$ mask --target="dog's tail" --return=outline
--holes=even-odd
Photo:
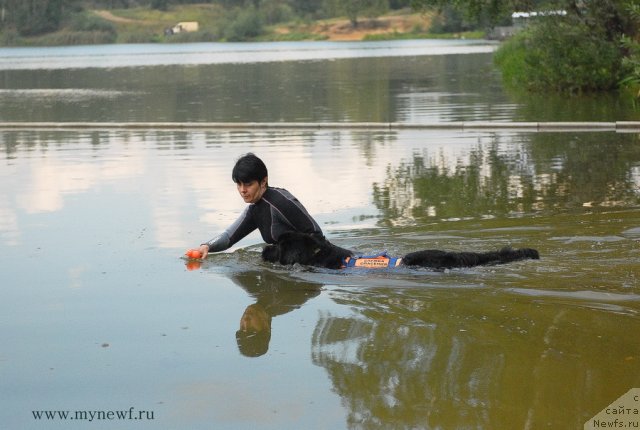
[[[513,249],[509,247],[505,247],[498,251],[498,259],[496,262],[496,264],[508,263],[509,262],[527,259],[539,259],[539,253],[537,250],[530,248]],[[491,262],[487,263],[491,265]]]
[[[403,257],[402,261],[403,265],[412,266],[428,267],[438,269],[443,269],[459,267],[470,267],[480,265],[502,264],[525,259],[539,259],[539,254],[537,250],[529,248],[513,249],[508,246],[497,251],[485,252],[480,253],[472,252],[450,252],[438,250],[427,250],[410,253]]]

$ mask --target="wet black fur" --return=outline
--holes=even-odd
[[[264,246],[262,253],[263,260],[270,262],[277,262],[284,265],[299,264],[334,269],[340,269],[345,258],[354,256],[354,252],[332,244],[324,238],[296,232],[288,232],[281,236],[277,244]],[[529,248],[515,249],[505,247],[498,251],[482,252],[450,252],[439,250],[425,250],[409,253],[402,258],[402,265],[432,268],[440,270],[444,269],[482,265],[502,264],[524,259],[539,259],[539,254],[537,250]]]
[[[293,232],[288,232],[281,235],[276,245],[268,245],[263,248],[262,255],[263,260],[271,262],[277,262],[284,265],[298,264],[307,265],[332,269],[338,269],[342,267],[342,263],[346,257],[350,257],[355,254],[351,251],[334,245],[322,237],[313,236],[308,234]]]

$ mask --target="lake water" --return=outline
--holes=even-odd
[[[640,381],[640,136],[636,133],[544,133],[511,131],[401,130],[30,130],[26,128],[0,131],[4,156],[0,173],[0,264],[3,298],[0,302],[0,418],[3,428],[314,429],[415,428],[432,429],[577,428]],[[248,45],[160,45],[0,50],[0,57],[21,56],[26,65],[0,60],[0,121],[341,121],[588,120],[601,121],[637,119],[631,103],[615,96],[565,98],[522,96],[505,91],[490,64],[494,45],[456,42],[443,51],[445,43],[424,41],[355,45],[330,44]],[[256,233],[196,268],[180,258],[186,249],[211,238],[235,220],[244,207],[229,176],[236,157],[251,150],[262,157],[270,169],[270,184],[287,188],[302,201],[334,243],[364,252],[386,251],[397,256],[417,249],[492,250],[506,245],[538,248],[542,259],[497,266],[436,272],[425,270],[337,271],[273,265],[260,262],[261,240]],[[245,311],[264,319],[270,329],[248,339],[236,334]],[[201,51],[232,50],[243,60],[199,59]],[[38,411],[69,411],[69,418],[36,419]]]

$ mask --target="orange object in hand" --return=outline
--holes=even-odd
[[[194,259],[198,259],[202,258],[202,253],[200,250],[196,249],[190,249],[184,254],[188,257]]]

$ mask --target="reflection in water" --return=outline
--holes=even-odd
[[[334,316],[328,311],[321,316],[313,336],[312,360],[327,371],[336,391],[348,406],[348,428],[441,428],[445,429],[554,428],[579,428],[592,414],[621,392],[640,383],[636,362],[640,357],[640,347],[634,334],[640,328],[639,307],[613,307],[596,311],[588,302],[527,299],[506,296],[498,291],[432,291],[422,290],[365,289],[333,291],[334,300],[355,310],[353,317]]]
[[[236,338],[240,352],[245,356],[256,357],[265,354],[268,350],[269,343],[271,338],[271,316],[261,304],[257,303],[247,307],[240,320],[240,328],[236,333]]]
[[[62,69],[36,70],[0,70],[3,87],[0,93],[0,119],[4,121],[61,121],[126,122],[137,121],[182,122],[197,121],[244,122],[343,121],[422,122],[490,120],[505,121],[617,121],[637,119],[637,111],[628,99],[603,100],[596,96],[562,98],[556,102],[552,95],[541,101],[530,97],[520,98],[504,92],[490,53],[455,55],[414,55],[405,52],[406,57],[347,58],[320,61],[286,61],[187,65],[183,63],[148,67],[99,67]]]
[[[0,98],[8,100],[13,98],[17,101],[23,102],[28,98],[32,98],[41,103],[50,100],[58,100],[70,103],[77,103],[95,98],[98,99],[106,99],[115,98],[124,95],[131,95],[120,91],[73,88],[55,89],[57,88],[48,89],[0,89]]]
[[[395,132],[305,131],[24,131],[0,131],[0,270],[3,274],[0,337],[7,346],[0,354],[2,422],[12,429],[35,426],[27,411],[36,408],[122,408],[121,402],[158,411],[159,420],[177,416],[176,424],[152,423],[163,428],[311,428],[575,429],[631,387],[640,387],[639,215],[640,154],[637,135],[570,133],[469,132],[400,130]],[[637,109],[622,99],[590,96],[542,100],[504,92],[490,54],[435,55],[420,41],[364,44],[366,58],[347,58],[349,44],[330,44],[330,54],[313,44],[310,52],[288,50],[289,44],[193,45],[155,45],[133,46],[55,48],[51,50],[13,48],[0,55],[0,119],[4,121],[465,121],[616,121],[637,119]],[[200,271],[187,271],[175,260],[186,248],[231,224],[244,208],[229,177],[234,160],[248,150],[260,154],[272,172],[270,179],[298,196],[333,241],[348,248],[396,253],[428,248],[485,250],[511,244],[539,248],[543,259],[516,264],[441,272],[403,270],[368,273],[292,270],[259,263],[259,253],[249,247],[210,257]],[[300,59],[309,54],[332,60],[255,62],[264,59]],[[469,53],[469,42],[441,42],[434,45],[461,45]],[[239,351],[261,359],[238,360]],[[252,296],[250,306],[234,284]],[[175,387],[188,387],[182,402]],[[241,247],[261,239],[249,236]]]
[[[28,70],[35,69],[42,70],[63,69],[112,68],[171,65],[192,66],[206,64],[242,64],[284,62],[354,58],[408,56],[429,56],[494,52],[498,43],[484,40],[421,40],[334,42],[330,41],[298,42],[212,43],[165,44],[126,44],[25,48],[0,48],[0,70]]]
[[[290,279],[283,275],[279,275],[268,269],[260,271],[251,271],[241,272],[230,275],[230,279],[245,290],[257,301],[247,307],[240,319],[240,327],[236,334],[236,338],[239,350],[242,355],[253,357],[264,355],[268,350],[271,337],[271,322],[273,318],[297,309],[310,299],[320,294],[320,289],[319,285],[299,281],[292,284]]]
[[[499,79],[496,73],[491,71],[491,54],[468,54],[468,55],[349,58],[326,61],[280,61],[264,63],[228,64],[167,65],[151,67],[77,68],[66,70],[0,70],[0,78],[4,84],[0,97],[0,118],[6,121],[223,121],[434,121],[486,119],[512,119],[514,106],[497,87]],[[496,87],[477,87],[471,75],[493,80]]]
[[[350,428],[576,428],[632,386],[640,386],[640,318],[638,182],[640,163],[637,135],[608,133],[505,133],[401,130],[393,132],[342,131],[65,131],[5,131],[0,134],[3,156],[0,181],[0,266],[9,284],[2,287],[9,299],[0,303],[6,323],[0,329],[15,352],[4,356],[6,373],[16,387],[27,381],[30,390],[11,404],[20,406],[50,396],[41,381],[54,381],[63,402],[75,399],[70,392],[90,393],[106,405],[133,381],[141,381],[136,396],[175,412],[162,375],[178,385],[196,381],[184,404],[190,420],[198,411],[214,418],[191,428],[209,428],[220,416],[244,429],[248,403],[258,412],[254,427],[284,428],[281,422],[305,417],[287,428],[311,428],[324,419],[325,408],[318,407],[318,398],[336,400],[332,420]],[[509,244],[539,248],[542,259],[507,265],[440,272],[404,270],[361,273],[283,268],[259,262],[258,237],[248,238],[237,250],[209,257],[200,271],[187,271],[175,261],[185,248],[230,224],[244,207],[230,178],[230,169],[238,155],[250,150],[263,156],[274,176],[269,178],[296,193],[336,244],[366,252],[386,249],[392,254],[427,248],[484,250]],[[187,327],[179,336],[158,336],[169,327]],[[228,282],[238,285],[253,298],[248,300]],[[237,360],[239,351],[260,360]],[[106,339],[114,348],[92,347]],[[94,386],[115,386],[106,395]],[[92,375],[90,385],[76,375]],[[111,373],[96,371],[96,361]],[[113,318],[114,308],[126,318]]]
[[[479,143],[461,157],[453,157],[441,150],[425,150],[415,153],[411,161],[403,161],[397,166],[390,166],[387,178],[384,183],[375,185],[374,201],[383,212],[385,221],[397,224],[415,218],[447,219],[473,217],[498,217],[536,212],[545,213],[590,207],[636,207],[640,202],[637,178],[633,175],[640,163],[640,148],[637,134],[592,134],[584,133],[574,136],[563,134],[534,134],[523,136],[495,136],[486,144]]]

